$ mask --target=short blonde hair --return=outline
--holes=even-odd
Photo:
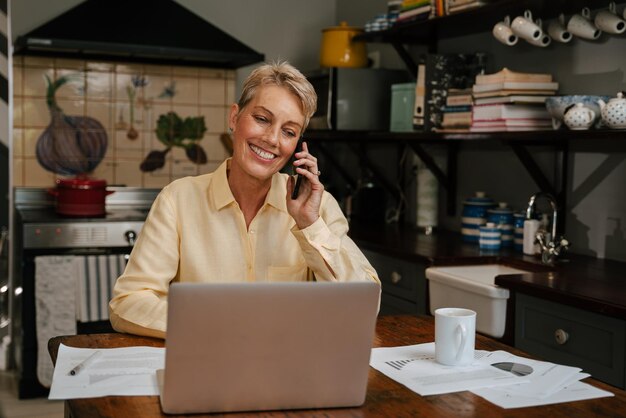
[[[290,91],[300,100],[305,119],[303,129],[303,133],[306,128],[310,120],[317,108],[317,95],[312,85],[301,72],[286,61],[267,63],[255,69],[252,72],[243,83],[242,92],[238,104],[241,111],[254,97],[259,87],[266,85],[274,85],[287,88]]]

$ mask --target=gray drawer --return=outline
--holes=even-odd
[[[370,251],[364,250],[364,254],[376,270],[381,281],[383,294],[407,301],[416,307],[408,313],[425,313],[426,299],[426,285],[425,270],[426,266],[422,264],[398,259]]]
[[[536,355],[545,360],[567,365],[579,367],[597,379],[624,389],[625,379],[626,337],[626,321],[543,300],[522,294],[517,294],[516,307],[515,346],[529,353]],[[558,342],[557,333],[560,338]]]

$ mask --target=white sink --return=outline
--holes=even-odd
[[[506,310],[509,290],[495,285],[495,277],[500,275],[519,274],[529,273],[530,272],[500,264],[487,264],[482,265],[446,266],[426,268],[426,277],[429,281],[429,290],[430,310],[431,314],[437,309],[447,307],[458,307],[470,309],[477,312],[476,329],[480,332],[500,339],[504,334],[506,322]]]

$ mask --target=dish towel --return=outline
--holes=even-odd
[[[76,334],[76,293],[75,286],[79,265],[75,256],[36,256],[35,261],[35,296],[36,318],[36,332],[38,349],[37,358],[37,373],[38,379],[43,386],[50,387],[53,371],[53,365],[48,352],[48,340],[55,336]]]
[[[88,256],[76,256],[79,266],[79,272],[76,283],[76,319],[81,322],[101,321],[109,319],[108,304],[112,297],[112,290],[117,279],[123,272],[126,264],[126,255],[90,255]]]

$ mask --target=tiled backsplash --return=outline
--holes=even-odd
[[[52,120],[46,101],[46,76],[53,81],[68,75],[71,81],[60,87],[55,95],[57,103],[66,116],[87,116],[95,119],[103,125],[108,137],[108,145],[104,158],[89,177],[106,180],[108,184],[144,187],[162,187],[176,178],[213,171],[228,155],[219,137],[227,130],[226,117],[230,106],[235,100],[235,71],[227,70],[177,66],[164,66],[32,57],[14,57],[14,124],[13,128],[14,186],[31,186],[42,187],[53,186],[56,178],[62,176],[45,170],[36,159],[36,147],[39,138]],[[151,172],[141,172],[140,165],[149,152],[155,150],[162,151],[167,147],[156,138],[155,130],[158,117],[172,111],[183,119],[190,117],[203,117],[207,129],[199,143],[207,156],[207,164],[196,164],[189,160],[183,148],[174,146],[166,156],[164,167]],[[132,127],[138,135],[131,140],[130,107],[132,97],[134,105]]]

